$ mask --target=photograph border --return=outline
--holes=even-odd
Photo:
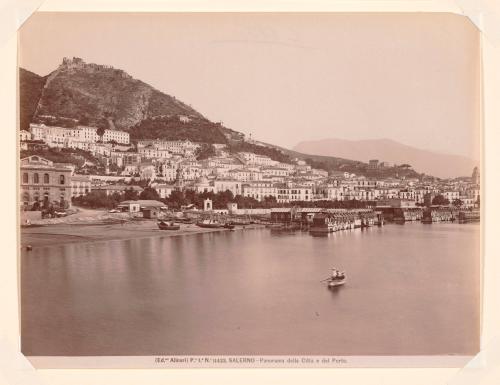
[[[493,197],[498,195],[499,188],[497,180],[488,177],[494,173],[496,168],[487,168],[486,164],[493,165],[498,159],[495,145],[498,141],[499,134],[493,129],[498,119],[498,113],[494,109],[498,99],[498,74],[494,74],[494,68],[499,58],[498,38],[484,29],[484,25],[480,25],[483,71],[481,92],[483,101],[481,118],[484,125],[481,131],[482,138],[481,173],[482,177],[481,201],[485,203],[481,207],[481,245],[482,267],[488,266],[488,271],[482,270],[482,304],[481,341],[482,351],[473,361],[489,353],[483,348],[495,342],[494,336],[498,333],[498,323],[499,315],[491,308],[495,301],[495,292],[491,290],[499,287],[492,272],[499,263],[490,259],[499,251],[498,241],[494,236],[494,213],[498,211],[499,203],[485,199],[486,195]],[[295,7],[294,11],[299,11],[384,12],[436,11],[463,14],[466,10],[446,2],[436,2],[432,5],[427,2],[396,1],[389,5],[385,2],[359,2],[349,5],[339,2],[292,3],[287,6],[286,2],[267,2],[263,9],[257,9],[259,3],[241,2],[186,2],[181,4],[172,1],[150,2],[141,6],[139,1],[129,2],[125,5],[110,0],[101,2],[89,1],[76,1],[71,4],[64,4],[60,1],[47,1],[40,7],[40,11],[113,11],[153,11],[152,6],[158,7],[160,12],[201,11],[219,12],[224,11],[290,11],[291,7]],[[8,290],[1,294],[6,296],[9,316],[6,336],[1,336],[3,341],[2,354],[21,369],[27,365],[18,347],[13,351],[17,353],[13,356],[11,347],[19,344],[18,298],[13,301],[9,296],[18,294],[19,261],[12,263],[5,258],[2,262],[2,274]],[[17,63],[15,31],[2,31],[1,41],[6,43],[2,50],[6,52],[8,58],[2,65],[2,84],[6,84],[8,91],[2,98],[2,111],[6,117],[6,127],[16,124],[17,97],[11,97],[16,94]],[[13,188],[8,194],[1,192],[5,202],[12,202],[7,223],[12,227],[10,220],[17,218],[17,192]],[[6,248],[7,255],[17,255],[19,250],[17,243],[19,233],[16,225],[16,231],[6,227],[4,234],[9,234],[12,240]],[[6,150],[2,155],[8,164],[12,164],[12,155],[17,158],[17,151]],[[6,141],[17,140],[16,131],[4,129],[4,137]],[[8,170],[8,178],[15,186],[17,170]],[[104,367],[95,361],[96,357],[90,357],[91,364],[85,367]],[[469,15],[472,21],[480,22],[482,18],[475,15]],[[457,369],[444,369],[449,376]],[[39,377],[37,373],[32,373],[33,378]],[[474,9],[477,14],[481,14],[481,10]],[[14,370],[10,372],[13,376],[18,371]],[[24,13],[17,8],[18,15]],[[289,370],[283,369],[278,372],[283,373]],[[426,368],[435,366],[427,363]],[[199,368],[196,372],[205,371]],[[367,368],[371,365],[361,365]]]

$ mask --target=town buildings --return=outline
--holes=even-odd
[[[48,183],[50,201],[61,201],[61,194],[64,202],[69,202],[71,197],[81,196],[93,190],[103,190],[106,194],[123,193],[131,186],[122,182],[134,178],[149,182],[151,187],[156,189],[161,198],[168,198],[174,190],[188,190],[217,193],[226,191],[262,202],[270,199],[279,204],[295,202],[334,201],[360,201],[381,202],[389,199],[412,202],[416,205],[430,205],[436,197],[440,196],[451,205],[460,205],[465,208],[477,206],[479,197],[479,170],[475,167],[471,178],[451,180],[431,180],[422,181],[416,178],[372,177],[359,176],[345,171],[329,171],[313,168],[303,160],[297,159],[288,163],[280,162],[267,156],[250,152],[231,153],[225,144],[214,144],[215,155],[204,159],[197,159],[197,152],[203,144],[185,140],[146,139],[130,143],[130,134],[124,131],[108,130],[100,137],[96,127],[78,126],[67,128],[32,123],[29,130],[20,132],[21,149],[41,150],[52,147],[86,150],[105,164],[105,175],[73,175],[71,170],[68,195],[62,193],[62,187],[57,185],[57,192],[52,183]],[[28,207],[41,198],[40,189],[33,181],[33,175],[29,174],[23,191],[26,195],[24,201]],[[367,171],[382,170],[388,167],[388,163],[372,159],[367,166]],[[51,167],[55,170],[62,170],[62,165],[55,165],[39,159],[30,163],[44,163],[44,167]],[[181,122],[188,122],[190,117],[180,117]]]

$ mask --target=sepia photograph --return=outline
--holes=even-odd
[[[481,161],[481,97],[480,32],[469,18],[449,13],[95,13],[34,12],[18,31],[18,203],[20,235],[20,305],[21,351],[27,358],[152,356],[150,366],[284,366],[335,366],[352,357],[444,357],[473,357],[480,351],[481,319]]]

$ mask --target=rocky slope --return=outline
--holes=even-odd
[[[146,119],[158,116],[184,115],[202,118],[199,113],[174,97],[164,94],[145,83],[132,77],[123,71],[109,66],[89,64],[78,58],[65,59],[58,68],[45,78],[37,77],[25,70],[20,69],[21,104],[26,111],[25,116],[29,116],[29,112],[33,110],[32,120],[42,119],[46,116],[53,116],[73,119],[79,123],[97,126],[107,125],[119,129],[129,129]],[[41,81],[44,87],[39,91]]]

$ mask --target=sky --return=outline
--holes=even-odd
[[[466,17],[446,13],[440,14],[317,14],[233,14],[73,13],[34,13],[20,29],[19,66],[43,76],[56,69],[64,57],[82,57],[86,62],[111,65],[190,105],[212,121],[221,121],[225,126],[251,135],[255,139],[291,148],[301,141],[334,138],[354,140],[387,138],[419,148],[479,159],[479,32]]]

